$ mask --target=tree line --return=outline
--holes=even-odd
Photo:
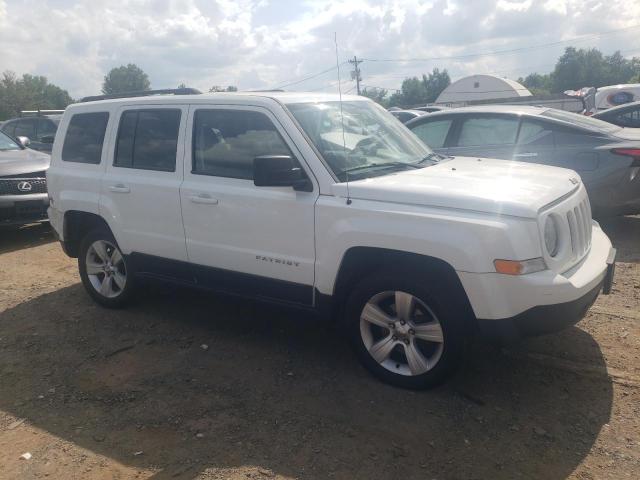
[[[555,94],[584,87],[600,87],[608,85],[631,83],[640,83],[640,57],[625,59],[619,51],[605,57],[598,49],[579,49],[568,47],[556,63],[554,70],[547,74],[532,73],[517,80],[535,95],[544,95]],[[399,90],[390,95],[387,89],[368,87],[361,93],[386,107],[408,107],[433,103],[444,89],[451,83],[448,71],[434,68],[431,74],[407,78],[403,81]]]
[[[43,76],[35,76],[28,74],[19,77],[13,72],[5,71],[0,78],[0,121],[19,116],[21,111],[28,110],[38,110],[63,109],[75,101],[67,91],[51,83]],[[101,91],[106,95],[151,90],[151,84],[148,76],[141,68],[134,64],[128,64],[111,69],[104,78]],[[235,86],[221,86],[215,85],[210,88],[208,92],[238,91]],[[177,88],[186,88],[187,84],[181,83]]]
[[[554,70],[547,74],[532,73],[518,80],[535,95],[556,94],[567,90],[590,86],[598,87],[623,83],[640,83],[640,57],[625,59],[619,51],[609,55],[603,55],[598,49],[577,49],[573,47],[567,47],[556,63]],[[46,77],[27,74],[18,77],[14,72],[5,71],[0,78],[0,120],[18,116],[22,110],[50,109],[62,109],[74,101],[66,90],[48,82]],[[430,73],[403,79],[400,89],[389,95],[389,89],[366,87],[361,93],[386,107],[398,106],[405,107],[433,103],[444,89],[451,84],[451,80],[448,71],[435,68]],[[103,79],[102,94],[115,94],[136,91],[148,91],[151,85],[148,75],[135,64],[128,64],[111,69]],[[238,91],[235,86],[215,86],[210,87],[209,92]],[[183,82],[177,87],[187,87]]]

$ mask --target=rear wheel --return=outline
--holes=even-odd
[[[468,335],[465,329],[465,319],[456,306],[447,309],[447,298],[438,298],[428,287],[428,281],[418,283],[407,280],[406,275],[373,275],[357,285],[347,301],[347,323],[355,350],[363,364],[370,372],[387,383],[406,388],[422,389],[432,387],[441,383],[451,376],[461,361]]]
[[[81,243],[78,259],[79,270],[83,285],[91,297],[103,306],[114,308],[124,305],[130,297],[133,290],[133,276],[128,266],[125,258],[112,235],[107,231],[100,229],[91,232],[85,236]]]

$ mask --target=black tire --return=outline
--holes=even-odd
[[[409,389],[424,389],[431,388],[443,383],[452,376],[460,365],[472,334],[472,330],[467,300],[461,301],[460,292],[452,293],[454,286],[443,282],[443,278],[429,279],[423,275],[411,275],[408,271],[398,272],[378,272],[359,282],[351,292],[345,304],[344,319],[352,345],[363,366],[379,379],[391,385]],[[369,352],[361,331],[360,320],[363,309],[369,300],[382,292],[398,292],[407,293],[419,300],[437,320],[441,327],[441,334],[444,340],[441,345],[435,345],[439,350],[438,359],[433,361],[433,366],[425,373],[412,375],[396,373],[390,370],[388,363],[386,368],[376,361]],[[395,350],[392,355],[406,355],[405,347],[399,344],[394,349],[401,347],[399,351]],[[414,338],[406,339],[413,346]],[[408,363],[403,367],[405,372],[409,366]],[[423,348],[423,340],[417,342]],[[389,334],[393,334],[395,330],[389,329]],[[395,367],[400,368],[401,360]],[[391,359],[391,363],[396,364],[395,360]],[[387,333],[381,335],[386,338]],[[460,288],[459,283],[455,287]]]
[[[85,235],[80,244],[78,259],[78,266],[81,280],[86,291],[96,302],[105,307],[110,308],[120,308],[126,305],[134,292],[135,286],[135,281],[133,271],[128,264],[127,260],[122,254],[114,237],[107,229],[100,228],[91,231]],[[118,264],[118,273],[122,274],[124,271],[126,280],[122,289],[112,282],[114,296],[106,296],[100,293],[90,278],[87,269],[87,255],[94,242],[106,242],[117,249],[122,258],[122,262]],[[91,276],[96,280],[95,276]]]

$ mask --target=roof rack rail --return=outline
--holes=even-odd
[[[158,95],[181,95],[202,94],[200,90],[193,88],[178,88],[174,89],[161,89],[155,90],[137,91],[114,94],[92,96],[88,96],[81,99],[80,102],[86,102],[111,99],[126,98],[140,97]]]
[[[35,116],[52,115],[63,114],[65,109],[46,109],[48,110],[40,109],[35,110],[24,110],[20,112],[20,117]]]

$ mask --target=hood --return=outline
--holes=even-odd
[[[4,151],[0,151],[0,177],[7,176],[11,176],[36,172],[44,171],[48,169],[50,164],[50,156],[46,154],[33,150],[27,149]]]
[[[536,218],[540,209],[579,188],[580,178],[576,172],[566,169],[542,165],[491,159],[458,157],[425,168],[409,170],[382,176],[349,182],[350,198],[458,209],[531,218]],[[347,192],[345,182],[333,186],[335,195],[346,196]]]

